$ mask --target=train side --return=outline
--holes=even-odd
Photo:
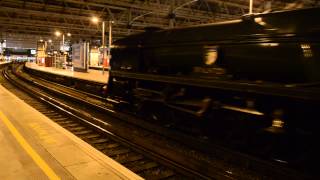
[[[148,32],[121,40],[116,43],[116,47],[113,51],[112,70],[117,71],[171,75],[177,75],[181,74],[186,75],[213,73],[205,76],[223,75],[223,77],[235,80],[253,80],[292,83],[300,83],[320,80],[320,75],[318,70],[319,64],[318,60],[319,58],[319,23],[316,19],[319,15],[319,8],[305,10],[266,14],[244,17],[243,19],[224,23],[185,28]]]
[[[150,115],[151,119],[169,119],[168,114],[172,117],[172,121],[183,121],[189,119],[201,119],[200,123],[204,124],[206,131],[215,135],[230,134],[237,138],[257,135],[257,132],[266,131],[272,134],[285,134],[286,141],[294,141],[307,134],[309,139],[300,141],[294,144],[308,144],[317,133],[320,102],[319,84],[320,80],[320,8],[305,9],[244,16],[242,19],[221,23],[174,29],[147,31],[141,34],[131,36],[117,41],[112,52],[111,67],[109,85],[109,95],[133,106],[135,111]],[[290,143],[287,148],[302,150]]]

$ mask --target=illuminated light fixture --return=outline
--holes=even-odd
[[[285,123],[283,122],[285,121],[281,121],[283,120],[276,118],[278,119],[274,119],[272,122],[272,127],[283,128]]]
[[[67,33],[67,36],[70,37],[71,35],[71,33]]]
[[[57,31],[55,33],[56,36],[61,36],[61,32]]]
[[[310,49],[311,48],[309,44],[302,44],[300,45],[302,49]]]
[[[208,65],[213,65],[216,61],[218,57],[218,51],[215,49],[211,49],[206,53],[205,64]]]
[[[257,17],[253,19],[255,20],[254,21],[262,26],[265,26],[266,25],[266,21],[265,23],[261,17]]]
[[[304,57],[309,58],[313,57],[313,52],[311,48],[310,44],[302,44],[300,45],[303,53]]]
[[[41,39],[38,41],[43,42],[43,39]]]
[[[258,17],[254,18],[254,20],[257,24],[258,23],[262,22],[262,18],[261,17]]]
[[[50,43],[52,43],[52,40],[50,39],[47,41]]]
[[[92,17],[91,21],[96,24],[100,21],[99,20],[97,17]]]

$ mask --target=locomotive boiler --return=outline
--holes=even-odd
[[[320,91],[319,92],[320,72],[320,7],[290,11],[273,12],[263,14],[245,15],[241,19],[232,21],[188,27],[171,29],[150,29],[143,33],[135,35],[116,41],[112,54],[110,76],[108,91],[109,95],[130,106],[136,113],[141,113],[153,120],[165,119],[167,121],[177,121],[181,124],[194,121],[202,125],[204,131],[214,137],[222,137],[224,144],[232,144],[232,139],[240,139],[245,142],[243,146],[255,147],[260,146],[264,142],[268,142],[266,146],[276,146],[277,152],[271,153],[273,157],[280,156],[285,161],[291,161],[297,162],[310,160],[310,154],[299,153],[306,150],[311,153],[315,137],[318,136]],[[264,137],[268,134],[267,140],[255,141],[255,137]]]

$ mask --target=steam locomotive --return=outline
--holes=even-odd
[[[298,153],[312,150],[319,125],[320,93],[320,8],[310,8],[297,10],[245,15],[239,20],[181,28],[165,29],[150,28],[143,33],[135,35],[116,41],[112,54],[110,76],[108,91],[109,95],[125,104],[129,104],[137,113],[142,112],[153,120],[162,119],[182,122],[196,121],[203,125],[205,131],[215,137],[221,137],[225,141],[230,142],[235,138],[243,141],[251,143],[250,147],[256,147],[268,141],[269,146],[277,146],[277,154],[286,160],[295,159],[297,163],[309,159],[310,153]],[[268,134],[267,140],[251,141],[256,137],[265,137],[264,133]]]

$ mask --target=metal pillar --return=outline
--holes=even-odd
[[[105,43],[105,21],[102,21],[102,51],[103,49],[102,56],[102,74],[104,74],[104,68],[105,54],[106,56],[105,51],[105,46],[106,48]]]
[[[108,55],[110,55],[111,48],[112,42],[112,21],[109,21],[109,42]]]
[[[65,50],[64,46],[65,42],[65,37],[63,33],[62,38],[62,51],[64,54]]]
[[[105,47],[105,21],[102,21],[102,47]]]

